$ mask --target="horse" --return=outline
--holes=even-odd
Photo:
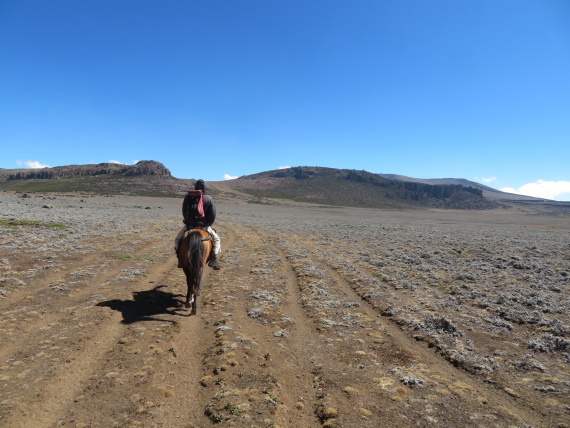
[[[200,228],[196,228],[185,232],[180,242],[178,256],[181,265],[185,274],[187,282],[187,293],[186,300],[184,304],[186,308],[192,307],[191,315],[197,314],[197,298],[200,294],[201,280],[204,266],[208,259],[213,248],[212,239],[208,232]]]

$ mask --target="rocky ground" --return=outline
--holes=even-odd
[[[221,271],[207,271],[196,317],[181,305],[185,291],[183,272],[177,269],[171,243],[180,226],[180,199],[0,193],[0,427],[206,427],[215,425],[245,427],[406,427],[411,426],[570,427],[570,217],[524,215],[510,212],[391,211],[320,207],[305,205],[266,205],[241,203],[238,198],[219,199],[216,228],[222,240]]]

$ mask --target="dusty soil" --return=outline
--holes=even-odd
[[[358,210],[300,205],[259,205],[220,195],[216,228],[222,240],[221,271],[207,270],[196,317],[181,305],[186,290],[172,250],[173,238],[180,227],[180,200],[77,196],[0,193],[0,427],[205,427],[212,426],[263,427],[406,427],[410,426],[545,427],[570,427],[570,218],[522,215],[510,212],[460,212]]]

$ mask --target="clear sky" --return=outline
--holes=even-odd
[[[139,160],[156,160],[167,166],[175,177],[219,180],[290,166],[318,166],[407,175],[419,178],[466,178],[494,187],[559,200],[570,200],[570,0],[160,0],[0,0],[0,169],[112,162],[131,164]]]

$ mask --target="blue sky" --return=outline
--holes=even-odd
[[[182,1],[118,0],[0,0],[0,169],[111,162],[131,164],[139,160],[161,161],[175,177],[220,180],[288,166],[317,166],[363,170],[425,178],[466,178],[501,189],[570,201],[570,2],[566,0],[409,0],[395,1],[373,0],[186,0]]]

